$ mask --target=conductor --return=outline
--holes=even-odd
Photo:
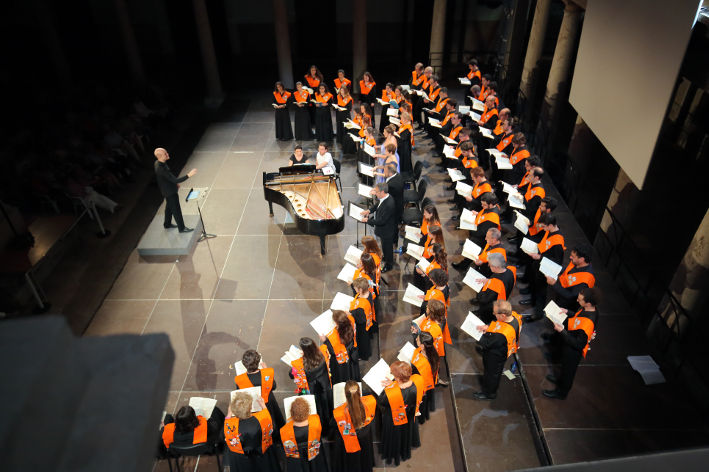
[[[393,268],[393,248],[398,236],[397,212],[395,203],[388,193],[389,188],[386,182],[375,184],[372,193],[376,196],[379,202],[363,213],[364,217],[363,222],[375,227],[375,235],[381,239],[384,263],[380,272],[385,273]],[[373,217],[368,216],[372,213],[376,214]]]
[[[197,169],[192,169],[184,176],[178,178],[173,175],[167,164],[170,157],[167,151],[163,148],[156,148],[154,154],[157,160],[154,165],[158,186],[162,195],[165,197],[165,209],[164,228],[174,228],[172,221],[173,215],[177,226],[179,233],[185,233],[193,231],[193,228],[185,227],[181,210],[178,194],[179,183],[183,182],[197,173]]]

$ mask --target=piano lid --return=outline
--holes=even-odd
[[[316,166],[312,164],[295,164],[297,165],[280,167],[278,170],[280,175],[313,174],[316,170]]]

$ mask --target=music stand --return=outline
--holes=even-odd
[[[351,201],[348,201],[348,216],[349,216],[356,220],[356,238],[355,247],[360,247],[359,228],[359,224],[364,224],[364,235],[367,236],[367,224],[362,222],[354,216],[350,212],[352,206],[365,210],[367,208],[363,208],[356,204]]]
[[[206,198],[208,191],[208,187],[202,187],[200,188],[191,188],[185,200],[187,202],[194,201],[197,207],[200,220],[202,227],[202,233],[199,237],[198,242],[208,239],[218,237],[214,234],[207,233],[201,211],[200,205],[200,201],[203,203]]]

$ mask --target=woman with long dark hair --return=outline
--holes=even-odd
[[[368,103],[371,107],[375,103],[377,96],[376,82],[375,82],[371,73],[367,71],[364,72],[362,80],[359,81],[360,91],[360,101]]]
[[[315,396],[317,413],[323,422],[323,427],[327,430],[333,407],[332,402],[332,387],[330,382],[328,362],[328,352],[325,345],[319,346],[310,338],[304,337],[299,340],[299,347],[303,353],[303,357],[292,362],[290,376],[296,382],[296,394],[311,394]]]
[[[321,83],[315,95],[316,104],[315,105],[315,139],[319,141],[332,141],[333,135],[331,108],[330,106],[333,98],[332,94],[329,93],[327,86],[323,83]]]
[[[349,380],[361,381],[361,376],[359,366],[359,356],[356,342],[355,331],[355,322],[353,317],[340,310],[333,310],[332,318],[336,326],[327,336],[320,336],[321,340],[326,347],[329,355],[329,363],[332,385]]]
[[[304,77],[306,81],[306,86],[310,89],[309,92],[312,98],[314,97],[316,92],[318,92],[320,84],[323,83],[323,76],[316,65],[312,65],[309,70]],[[311,126],[314,126],[315,122],[315,107],[311,104],[309,107],[309,111],[311,123]]]
[[[193,444],[208,443],[215,445],[219,443],[220,434],[224,423],[225,415],[218,407],[214,407],[209,419],[197,415],[192,407],[188,406],[182,406],[174,417],[170,414],[165,415],[163,430],[161,434],[162,438],[159,449],[162,457],[171,445],[185,446]]]
[[[430,412],[435,411],[435,387],[438,382],[438,375],[440,363],[440,358],[434,346],[434,340],[429,332],[421,331],[416,339],[416,349],[412,357],[411,362],[413,373],[421,375],[423,380],[425,394],[419,407],[420,414],[417,418],[420,425],[430,418]]]
[[[293,139],[293,135],[288,106],[290,99],[291,93],[285,90],[281,82],[276,82],[273,93],[274,99],[273,106],[275,109],[275,127],[276,139],[284,141],[291,140]]]
[[[344,84],[340,87],[337,97],[336,103],[338,107],[343,108],[343,110],[336,110],[337,141],[344,149],[352,152],[345,152],[349,154],[353,153],[354,143],[347,133],[344,123],[351,119],[351,113],[353,102],[348,86]]]
[[[296,89],[293,93],[293,97],[295,106],[294,125],[295,123],[295,139],[301,141],[313,140],[311,117],[309,111],[311,107],[310,99],[311,95],[303,86],[301,82],[296,82]]]
[[[389,118],[387,112],[390,107],[390,101],[395,100],[394,85],[390,82],[385,85],[385,88],[382,92],[381,100],[387,104],[381,104],[382,109],[381,110],[379,130],[382,135],[385,127],[389,124]]]
[[[369,359],[372,353],[371,338],[375,321],[373,302],[369,279],[362,277],[356,277],[353,281],[352,286],[354,293],[354,298],[350,304],[349,313],[355,320],[357,347],[360,359],[365,361]]]
[[[346,402],[335,409],[333,413],[333,424],[331,429],[337,429],[332,461],[332,470],[340,472],[371,472],[374,466],[373,429],[373,422],[377,409],[377,400],[373,395],[361,396],[359,385],[354,381],[348,381],[344,386]]]

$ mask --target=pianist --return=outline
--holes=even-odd
[[[316,155],[316,169],[320,169],[324,175],[335,175],[336,171],[334,163],[332,156],[328,151],[328,145],[324,142],[320,142],[318,148],[318,152]]]
[[[301,145],[296,145],[293,153],[289,159],[289,166],[307,164],[308,159],[304,153]]]

